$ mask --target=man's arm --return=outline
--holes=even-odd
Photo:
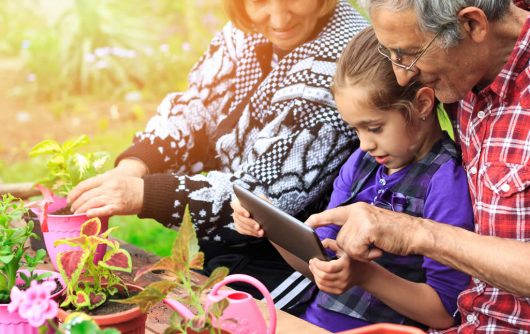
[[[482,236],[466,230],[428,220],[386,210],[363,203],[357,203],[330,210],[310,217],[306,223],[313,227],[331,224],[343,225],[337,239],[339,245],[350,257],[362,261],[369,261],[381,256],[383,250],[390,253],[402,255],[421,254],[473,276],[508,292],[522,296],[530,296],[530,281],[527,275],[530,270],[530,245],[524,242],[487,236]]]

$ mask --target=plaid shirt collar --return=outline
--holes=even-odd
[[[521,33],[507,62],[499,74],[489,86],[492,92],[499,96],[500,100],[504,101],[509,97],[509,93],[513,91],[516,80],[520,73],[521,73],[529,66],[530,56],[530,18],[527,19],[522,29]]]

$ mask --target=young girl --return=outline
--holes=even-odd
[[[418,83],[402,88],[397,83],[390,63],[379,54],[377,40],[372,29],[367,28],[353,39],[345,49],[337,64],[337,71],[334,78],[333,92],[340,115],[356,130],[360,140],[360,149],[353,153],[341,170],[334,183],[334,188],[328,208],[360,201],[395,211],[423,217],[469,229],[473,228],[473,215],[464,171],[461,167],[455,145],[441,129],[437,119],[434,91]],[[398,256],[386,253],[375,261],[367,263],[355,262],[343,254],[334,242],[340,227],[333,225],[317,228],[317,233],[331,252],[336,252],[337,259],[329,261],[311,260],[309,268],[320,290],[313,295],[309,305],[302,317],[310,322],[334,332],[378,322],[421,324],[435,328],[448,328],[455,322],[456,298],[469,282],[468,276],[423,256]],[[235,200],[232,205],[236,227],[240,233],[263,237],[263,230]]]

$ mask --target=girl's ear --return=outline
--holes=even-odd
[[[415,98],[414,103],[416,107],[416,117],[418,117],[422,120],[429,118],[433,114],[433,110],[435,105],[435,94],[433,89],[428,87],[421,87],[417,92]]]

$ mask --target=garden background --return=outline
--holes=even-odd
[[[29,148],[44,139],[66,140],[85,133],[92,139],[85,151],[103,150],[111,153],[111,161],[130,144],[134,133],[142,129],[160,101],[168,92],[186,89],[186,74],[206,48],[214,33],[226,23],[221,0],[148,0],[134,1],[112,0],[0,0],[0,109],[0,179],[0,183],[29,182],[43,177],[46,172],[43,159],[28,159]],[[167,255],[176,233],[151,220],[141,220],[134,216],[111,217],[111,225],[121,227],[114,236],[160,255]]]

